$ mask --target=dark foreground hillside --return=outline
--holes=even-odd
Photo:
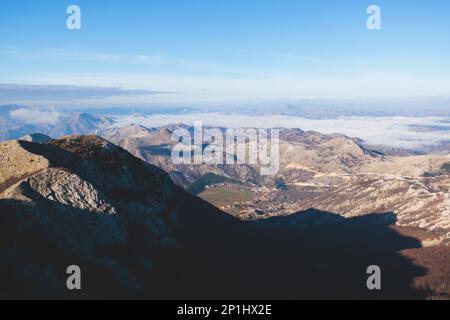
[[[390,213],[369,215],[361,218],[344,219],[335,214],[312,210],[285,217],[253,222],[241,222],[175,186],[164,171],[143,162],[104,140],[91,136],[73,136],[43,144],[24,142],[1,143],[0,175],[0,295],[4,298],[169,298],[228,298],[232,299],[247,298],[261,299],[268,298],[425,298],[428,293],[410,288],[414,278],[426,275],[426,268],[420,267],[398,252],[421,247],[418,240],[401,234],[392,227],[397,217]],[[77,264],[82,269],[82,291],[69,291],[66,287],[66,267]],[[366,289],[366,268],[371,265],[380,265],[382,272],[382,290],[375,292]]]

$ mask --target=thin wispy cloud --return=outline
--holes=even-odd
[[[168,92],[145,90],[136,90],[117,87],[103,87],[87,86],[65,85],[46,85],[24,84],[0,84],[0,101],[18,101],[29,100],[40,101],[65,100],[103,99],[104,98],[122,96],[144,96],[162,94],[168,94]]]
[[[261,51],[252,50],[234,49],[230,50],[230,52],[237,54],[245,55],[251,58],[258,57],[270,57],[278,59],[289,60],[293,62],[311,63],[322,64],[327,64],[336,63],[327,59],[319,57],[311,56],[307,56],[300,54],[285,53],[281,52]]]
[[[120,66],[129,65],[136,65],[144,67],[166,67],[182,69],[194,69],[198,72],[217,72],[229,74],[246,75],[265,75],[261,72],[255,72],[245,68],[222,64],[212,61],[208,61],[157,53],[155,54],[138,53],[132,54],[113,53],[95,52],[83,52],[74,50],[62,49],[52,49],[32,51],[27,51],[16,48],[0,47],[0,55],[9,56],[9,57],[25,61],[38,61],[69,62],[111,64],[120,64]]]
[[[177,92],[177,95],[133,94],[120,93],[115,95],[108,94],[108,104],[135,104],[186,102],[190,103],[255,99],[302,98],[353,99],[436,96],[449,94],[450,80],[447,75],[437,75],[425,77],[417,71],[379,70],[369,61],[357,66],[343,62],[338,59],[330,60],[321,56],[312,56],[264,51],[249,51],[243,48],[241,53],[225,61],[217,62],[213,59],[195,59],[165,54],[94,52],[62,49],[25,50],[0,47],[0,54],[16,61],[38,65],[45,60],[49,65],[45,70],[14,74],[6,73],[0,75],[0,83],[46,83],[54,85],[66,84],[76,86],[80,84],[96,87],[123,87],[135,90],[148,90],[155,87],[164,92]],[[25,103],[34,103],[33,99],[21,100]],[[123,97],[131,97],[127,102]],[[68,72],[60,72],[61,68]],[[261,60],[261,55],[267,58]],[[53,101],[59,105],[60,101]]]
[[[169,97],[181,102],[222,101],[256,99],[300,98],[348,99],[347,91],[352,90],[354,99],[379,98],[402,98],[407,97],[414,98],[426,96],[442,96],[450,86],[450,79],[441,78],[431,79],[424,79],[410,75],[403,75],[392,73],[372,73],[350,76],[308,77],[300,74],[296,76],[281,74],[275,74],[264,76],[250,76],[229,77],[221,74],[213,75],[196,75],[153,73],[114,73],[66,74],[45,74],[45,81],[49,83],[65,83],[74,84],[81,83],[95,86],[99,84],[107,86],[115,86],[119,84],[129,88],[156,87],[163,91],[176,92],[186,94]],[[410,86],[411,82],[415,88],[420,87],[422,91],[414,91]],[[30,77],[31,82],[40,80],[36,77]],[[159,96],[157,97],[170,98],[167,96]]]

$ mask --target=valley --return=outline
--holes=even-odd
[[[258,171],[258,165],[193,165],[174,165],[170,159],[171,132],[177,125],[149,129],[136,125],[120,128],[106,129],[99,134],[145,161],[158,166],[170,174],[173,180],[187,190],[209,201],[221,209],[243,220],[263,219],[271,217],[284,216],[311,208],[338,213],[344,217],[353,217],[380,212],[394,212],[398,218],[397,224],[401,226],[422,228],[434,236],[427,244],[450,243],[450,199],[449,195],[450,179],[446,170],[450,162],[450,154],[406,155],[387,155],[368,146],[363,146],[361,140],[340,135],[326,135],[315,132],[307,132],[297,129],[280,129],[280,169],[276,176],[262,176]]]

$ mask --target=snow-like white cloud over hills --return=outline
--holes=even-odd
[[[312,119],[295,116],[273,115],[253,116],[249,115],[218,113],[193,113],[189,114],[153,115],[132,115],[116,117],[117,127],[129,124],[140,124],[147,127],[157,127],[173,123],[184,123],[192,126],[195,121],[202,121],[205,126],[233,128],[240,127],[274,128],[274,127],[297,128],[325,133],[340,133],[348,136],[361,138],[367,143],[373,145],[386,145],[386,146],[419,150],[425,147],[450,140],[450,119],[442,117],[407,117],[403,116],[389,117],[361,117],[353,116],[330,119]]]

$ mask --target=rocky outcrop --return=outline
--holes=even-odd
[[[110,288],[112,296],[144,294],[148,297],[162,293],[166,277],[175,277],[179,249],[183,243],[183,234],[199,228],[200,224],[213,226],[224,214],[199,199],[194,198],[173,184],[168,175],[161,170],[143,162],[122,149],[100,138],[93,136],[71,136],[41,144],[23,141],[14,141],[0,144],[2,158],[0,164],[0,271],[9,281],[2,281],[0,294],[9,297],[35,296],[39,293],[45,296],[65,297],[71,295],[65,286],[65,269],[70,265],[79,265],[89,279],[85,288],[77,295],[83,297],[108,296]],[[201,237],[202,231],[189,233]]]

